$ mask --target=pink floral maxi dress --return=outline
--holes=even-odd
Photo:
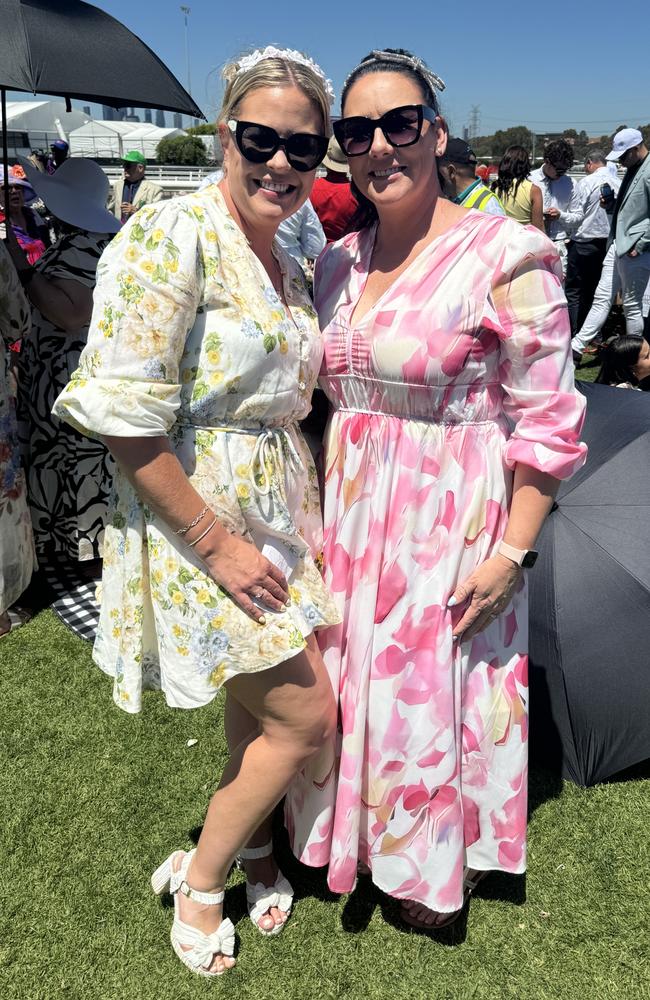
[[[442,913],[462,906],[463,867],[519,873],[525,869],[527,793],[527,595],[525,580],[503,614],[473,640],[454,646],[451,628],[466,608],[446,609],[454,588],[494,551],[506,528],[515,465],[521,462],[558,478],[568,477],[585,461],[586,449],[579,441],[585,400],[574,389],[568,320],[557,253],[544,235],[510,221],[469,212],[463,221],[427,246],[355,327],[349,322],[367,279],[375,229],[346,237],[322,255],[317,270],[316,302],[326,345],[321,381],[334,408],[325,444],[325,572],[344,620],[321,635],[326,666],[340,701],[340,743],[323,754],[294,785],[287,800],[287,820],[296,855],[311,866],[329,865],[329,887],[337,893],[353,889],[359,860],[371,867],[373,881],[392,896],[417,900]]]

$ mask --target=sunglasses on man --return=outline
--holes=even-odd
[[[394,147],[405,147],[417,143],[421,136],[424,120],[434,123],[438,116],[433,108],[421,104],[402,106],[392,109],[376,119],[360,116],[353,116],[340,119],[334,123],[333,128],[338,143],[348,158],[369,153],[377,127],[381,130],[387,142]]]
[[[309,133],[295,133],[285,138],[281,137],[276,130],[268,126],[252,122],[230,120],[227,124],[234,136],[237,147],[244,158],[250,162],[259,164],[268,162],[281,147],[284,152],[288,162],[296,171],[305,172],[315,170],[325,157],[329,140],[325,136]]]

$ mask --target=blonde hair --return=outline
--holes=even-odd
[[[225,64],[222,72],[225,88],[222,104],[217,120],[217,124],[224,123],[237,114],[239,105],[250,92],[257,89],[276,86],[295,86],[305,94],[322,115],[324,132],[326,136],[331,136],[330,99],[326,89],[326,82],[308,66],[283,57],[269,57],[261,60],[248,69],[241,69],[238,60]]]

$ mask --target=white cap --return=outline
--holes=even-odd
[[[643,143],[643,135],[638,129],[630,128],[625,128],[616,133],[613,139],[613,146],[612,151],[605,157],[609,161],[618,161],[622,155],[630,149],[635,147]]]

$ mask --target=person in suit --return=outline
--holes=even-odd
[[[643,297],[650,278],[650,159],[642,134],[638,129],[625,128],[614,135],[612,151],[607,155],[607,161],[620,163],[626,170],[613,210],[610,240],[616,242],[617,267],[621,283],[623,304],[628,336],[644,336],[644,321],[642,307]]]
[[[138,210],[145,205],[162,200],[163,196],[163,191],[161,187],[146,179],[146,159],[140,151],[132,150],[126,153],[123,159],[124,177],[114,183],[108,200],[107,207],[123,224]]]

